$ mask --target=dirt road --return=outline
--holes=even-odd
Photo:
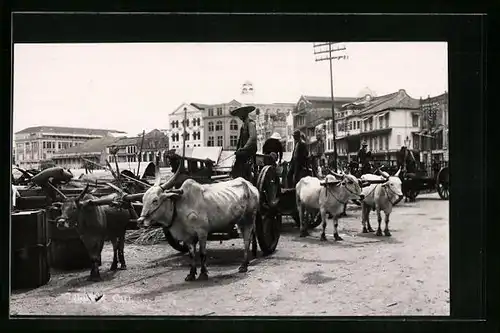
[[[183,282],[189,270],[188,256],[177,253],[165,243],[152,246],[126,246],[125,253],[129,270],[112,273],[107,271],[112,259],[111,245],[107,244],[103,253],[102,275],[105,281],[98,283],[86,282],[88,271],[65,273],[53,272],[51,280],[47,285],[31,291],[15,292],[11,297],[10,314],[56,315],[341,315],[449,315],[449,202],[440,200],[437,194],[423,194],[418,197],[416,203],[399,203],[391,216],[391,238],[361,233],[360,208],[354,207],[348,212],[349,217],[340,219],[339,230],[344,240],[340,242],[333,241],[333,226],[330,220],[327,229],[328,242],[319,242],[319,227],[307,238],[299,238],[297,228],[285,220],[278,250],[269,257],[258,256],[251,264],[247,274],[237,273],[242,257],[242,239],[223,242],[208,242],[208,258],[209,281]],[[372,226],[376,229],[376,217],[373,211],[371,215]]]

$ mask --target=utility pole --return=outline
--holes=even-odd
[[[331,99],[332,105],[331,109],[332,111],[332,130],[333,138],[334,160],[334,169],[337,173],[337,155],[336,132],[335,112],[334,103],[334,98],[333,75],[333,67],[332,60],[349,59],[346,55],[337,56],[333,56],[332,53],[334,52],[346,50],[345,46],[334,49],[333,50],[332,45],[338,43],[332,42],[327,42],[325,43],[314,43],[314,55],[323,54],[329,54],[326,56],[321,56],[315,59],[316,62],[320,61],[329,60],[330,76]],[[327,48],[323,47],[327,46]]]

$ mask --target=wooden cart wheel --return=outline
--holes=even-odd
[[[445,167],[441,168],[437,175],[436,180],[436,188],[439,195],[441,199],[446,200],[450,199],[449,198],[449,169],[448,167]]]
[[[275,208],[277,203],[275,202],[281,190],[280,180],[276,172],[276,168],[271,165],[265,165],[262,169],[258,176],[257,181],[257,187],[260,193],[261,207],[264,207],[266,209]]]
[[[280,184],[276,173],[276,169],[274,166],[266,165],[262,169],[258,176],[256,185],[260,195],[260,213],[257,217],[256,226],[256,237],[260,248],[264,255],[268,255],[275,252],[279,240],[281,229],[282,217],[275,208],[274,204],[278,196],[280,189]]]
[[[189,250],[187,246],[174,238],[171,234],[169,230],[167,228],[163,228],[164,234],[167,241],[171,247],[178,251],[182,253],[187,253]]]
[[[274,253],[278,244],[279,239],[281,230],[282,219],[281,215],[277,215],[269,211],[261,215],[257,215],[256,224],[256,236],[259,246],[261,250],[265,256]]]

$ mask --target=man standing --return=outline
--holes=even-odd
[[[252,167],[254,164],[255,157],[257,150],[257,134],[255,122],[249,118],[249,114],[255,110],[255,106],[245,106],[232,110],[230,113],[231,115],[239,118],[243,123],[243,125],[240,130],[239,139],[237,145],[237,149],[235,153],[236,159],[231,174],[232,178],[242,177],[251,182],[252,182]]]
[[[371,156],[371,152],[366,150],[368,145],[367,144],[365,140],[362,144],[362,148],[358,151],[358,155],[357,155],[359,166],[359,170],[361,170],[361,175],[364,174],[370,173],[370,170],[369,159]]]
[[[307,175],[307,168],[308,156],[309,152],[305,143],[301,138],[301,133],[299,130],[295,130],[293,134],[294,144],[294,148],[291,159],[290,166],[287,179],[288,187],[295,187],[299,180]]]

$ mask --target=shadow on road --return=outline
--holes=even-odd
[[[364,238],[369,239],[375,240],[376,241],[356,242],[358,244],[374,243],[378,242],[382,243],[399,244],[403,242],[399,240],[393,236],[377,236],[374,231],[374,233],[363,233],[361,232],[356,234],[356,237]],[[391,230],[391,234],[392,233],[397,230]]]
[[[229,249],[207,249],[207,266],[225,267],[230,266],[238,266],[242,263],[244,254],[243,249],[234,247]],[[175,254],[151,261],[149,265],[145,268],[164,267],[169,267],[173,269],[190,267],[190,259],[188,255]],[[259,251],[256,259],[252,260],[252,263],[257,263],[263,258],[261,253]],[[200,262],[199,251],[196,252],[196,259],[198,266]],[[251,252],[249,255],[252,258]]]
[[[86,274],[70,279],[66,281],[61,285],[55,286],[51,288],[50,284],[52,281],[47,284],[43,290],[39,290],[39,294],[44,295],[59,295],[64,293],[71,292],[76,289],[93,285],[97,285],[101,284],[105,282],[112,281],[116,276],[117,271],[101,270],[100,274],[103,281],[97,282],[87,280],[88,276],[88,271]],[[58,281],[53,281],[56,283]]]
[[[327,241],[321,241],[319,235],[313,235],[305,237],[300,237],[298,236],[292,239],[292,241],[307,244],[312,244],[320,246],[335,246],[348,248],[352,248],[359,247],[356,243],[353,243],[345,240],[345,239],[341,241],[335,241],[333,237],[334,236],[328,236],[327,234]]]
[[[239,273],[236,269],[234,272],[211,276],[209,270],[209,279],[205,281],[200,281],[198,280],[190,282],[185,282],[182,277],[182,282],[172,284],[144,293],[138,293],[134,295],[144,298],[153,298],[159,296],[164,293],[171,292],[175,292],[183,290],[197,289],[225,285],[227,285],[246,278],[248,273]],[[187,276],[188,271],[186,271]]]

